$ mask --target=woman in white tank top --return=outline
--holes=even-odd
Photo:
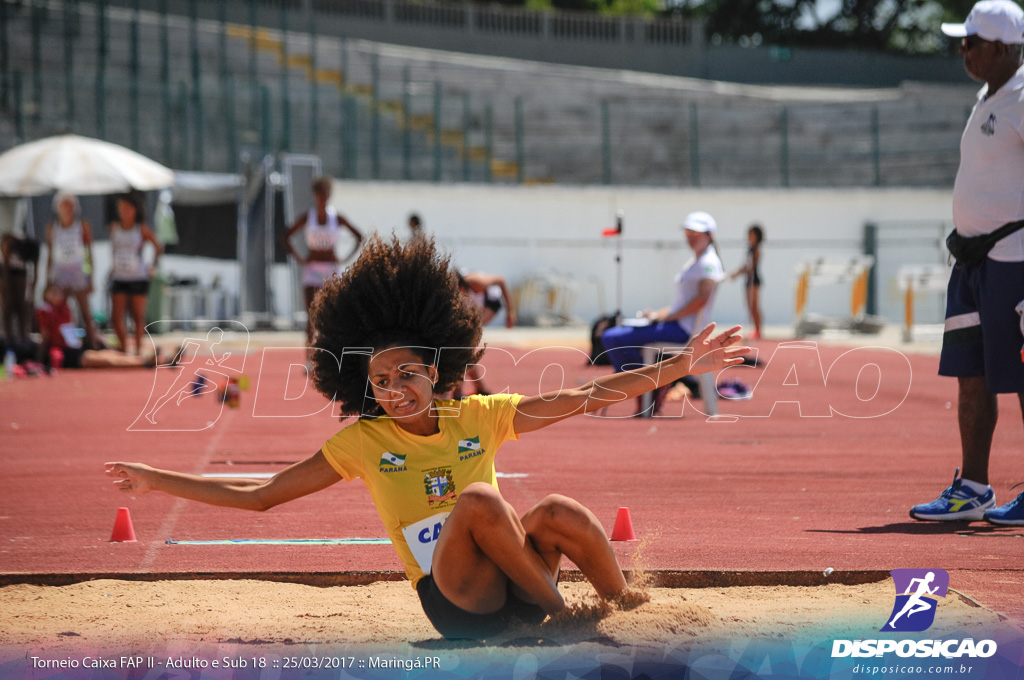
[[[48,279],[60,287],[66,297],[72,297],[77,301],[86,333],[86,349],[99,347],[88,298],[93,290],[92,265],[93,261],[91,224],[80,219],[80,205],[76,196],[61,191],[54,197],[53,206],[58,218],[47,228],[46,239],[48,253],[47,272]]]
[[[109,225],[113,259],[113,269],[111,275],[111,321],[123,352],[128,352],[125,318],[126,311],[130,311],[133,320],[136,354],[140,354],[145,323],[145,312],[151,274],[155,270],[163,248],[148,225],[144,223],[144,207],[141,194],[133,192],[119,196],[117,200],[118,220]],[[146,242],[151,243],[155,250],[152,265],[147,265],[141,254]]]
[[[331,179],[321,176],[312,182],[315,206],[297,220],[288,231],[285,237],[285,245],[288,251],[303,268],[302,279],[307,315],[307,346],[311,346],[311,329],[308,319],[310,308],[316,292],[334,276],[340,273],[340,265],[352,259],[358,251],[363,238],[359,230],[338,213],[333,206],[328,205],[331,189]],[[300,230],[305,230],[305,239],[308,255],[303,258],[292,245],[292,239]],[[340,251],[346,254],[341,260],[336,253]]]

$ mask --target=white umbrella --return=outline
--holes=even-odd
[[[69,134],[46,138],[18,146],[0,155],[0,196],[31,196],[63,191],[78,195],[89,195],[119,193],[134,189],[146,191],[171,187],[175,183],[173,171],[129,149],[99,140]]]

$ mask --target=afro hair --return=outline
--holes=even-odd
[[[340,277],[333,278],[315,296],[311,310],[311,322],[314,333],[314,349],[311,360],[315,387],[325,396],[339,403],[342,416],[358,415],[375,416],[384,413],[368,388],[368,361],[373,351],[399,346],[409,347],[427,364],[435,364],[438,372],[434,394],[448,392],[463,379],[466,365],[478,362],[484,350],[479,347],[482,330],[478,309],[459,290],[456,273],[448,257],[438,252],[432,239],[415,239],[404,244],[394,237],[388,242],[374,235],[366,241],[356,262]]]

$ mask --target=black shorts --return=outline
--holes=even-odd
[[[1014,308],[1024,299],[1024,263],[997,261],[987,257],[980,266],[970,267],[957,266],[953,268],[947,290],[946,313],[938,375],[962,378],[984,376],[989,393],[1024,393],[1024,364],[1021,353],[1021,320]]]
[[[82,358],[85,351],[81,348],[63,348],[63,357],[62,368],[71,369],[78,369],[82,368]]]
[[[144,296],[148,295],[149,287],[150,283],[149,280],[131,281],[112,280],[111,285],[111,294],[124,294],[130,296]]]
[[[426,575],[416,585],[424,612],[435,628],[447,639],[485,639],[506,630],[515,620],[530,625],[538,624],[546,618],[546,614],[539,605],[526,602],[515,595],[510,580],[505,605],[498,611],[488,614],[477,614],[465,611],[452,603],[439,591],[431,575]]]
[[[501,298],[490,297],[486,297],[484,301],[484,307],[492,311],[496,314],[502,309],[503,305]]]

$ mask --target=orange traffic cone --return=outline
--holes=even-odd
[[[136,540],[129,511],[125,506],[118,509],[118,510],[112,534],[110,540],[112,542],[136,542]]]
[[[628,507],[619,507],[616,519],[610,540],[613,541],[637,541],[632,525]]]

